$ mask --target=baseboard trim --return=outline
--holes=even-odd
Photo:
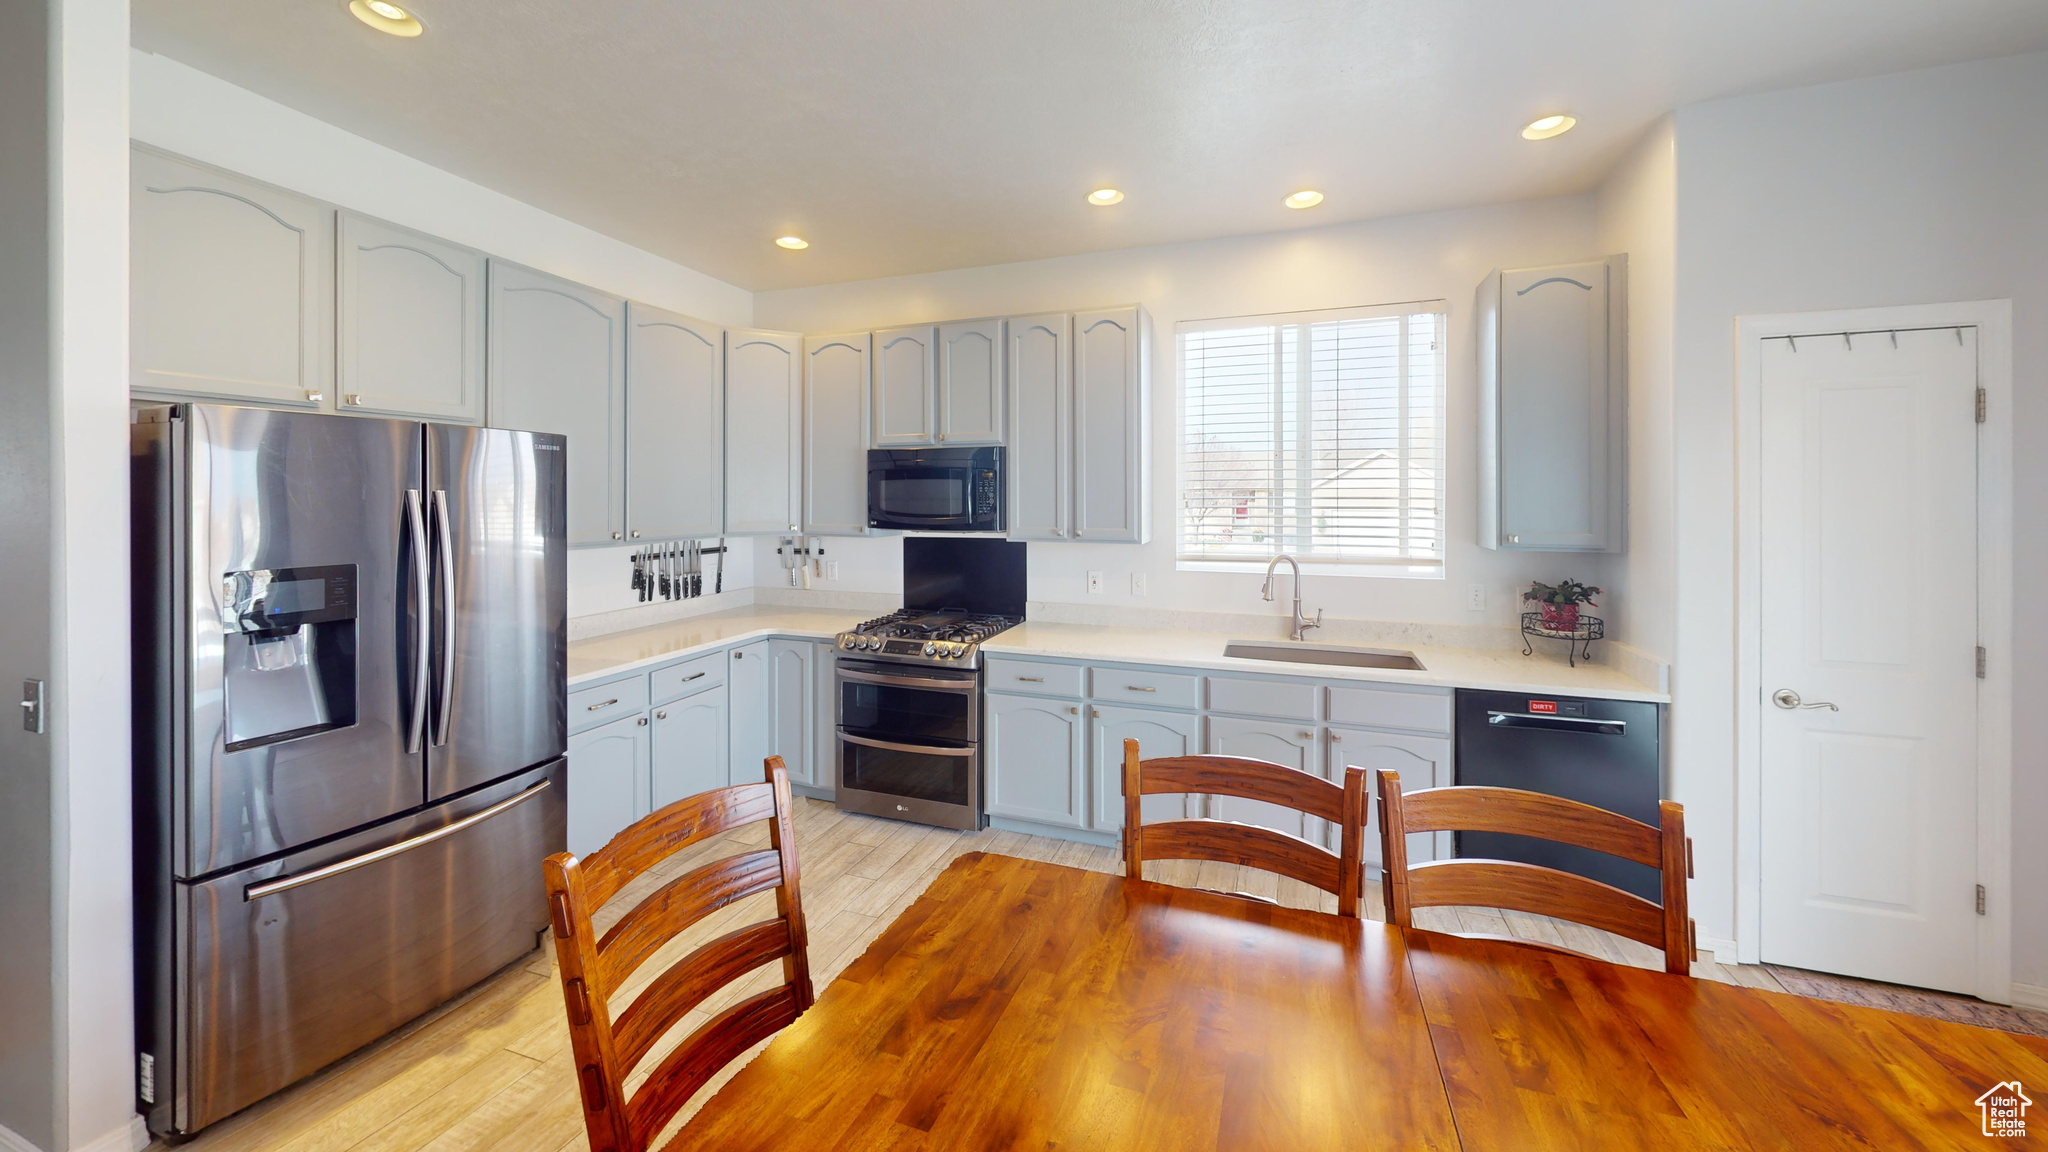
[[[131,1115],[127,1123],[75,1148],[72,1152],[139,1152],[151,1142],[144,1119],[139,1115]],[[0,1152],[45,1152],[41,1148],[4,1125],[0,1125]]]
[[[1107,847],[1115,847],[1119,841],[1116,833],[1104,833],[1045,824],[1029,821],[990,816],[987,823],[992,828],[1055,839],[1066,840]]]
[[[2015,981],[2010,984],[2011,1004],[2015,1007],[2048,1011],[2048,986],[2025,983]]]
[[[0,1125],[0,1152],[45,1152],[41,1148],[4,1125]]]
[[[1727,965],[1734,965],[1740,963],[1737,944],[1734,940],[1701,936],[1696,941],[1700,951],[1712,952],[1716,962]]]

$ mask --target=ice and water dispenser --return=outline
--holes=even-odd
[[[228,573],[223,580],[223,618],[226,703],[226,751],[239,752],[355,723],[357,583],[355,565],[250,570]]]

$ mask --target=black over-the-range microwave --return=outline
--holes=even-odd
[[[876,449],[868,452],[868,526],[894,530],[998,532],[1005,530],[1003,472],[1004,449],[998,446],[958,448]]]

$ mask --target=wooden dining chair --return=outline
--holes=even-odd
[[[1141,759],[1137,740],[1124,740],[1123,790],[1125,806],[1123,845],[1126,876],[1139,879],[1146,859],[1193,859],[1235,864],[1277,873],[1336,894],[1339,915],[1357,919],[1362,881],[1361,857],[1367,788],[1365,769],[1347,768],[1343,787],[1286,765],[1249,758],[1209,755]],[[1168,793],[1224,795],[1281,805],[1333,823],[1340,829],[1340,852],[1335,854],[1312,842],[1267,828],[1216,819],[1185,819],[1145,824],[1140,820],[1143,796]]]
[[[636,822],[586,858],[558,852],[544,861],[552,928],[591,1152],[642,1152],[690,1097],[736,1055],[791,1023],[813,1003],[787,772],[780,756],[765,760],[765,782],[713,790],[677,801]],[[768,821],[770,847],[718,859],[684,873],[653,891],[600,936],[593,928],[591,915],[630,882],[664,859],[708,837],[756,820]],[[777,916],[733,930],[697,948],[657,975],[615,1019],[608,1000],[637,968],[676,935],[721,907],[774,888]],[[670,1029],[716,990],[755,968],[780,957],[784,983],[728,1007],[698,1028],[667,1055],[629,1099],[626,1078]]]
[[[1397,771],[1378,771],[1385,908],[1389,923],[1409,929],[1414,908],[1452,905],[1503,908],[1563,919],[1611,932],[1663,950],[1666,972],[1688,974],[1694,953],[1694,929],[1688,914],[1687,881],[1692,874],[1690,840],[1685,836],[1682,804],[1660,801],[1660,828],[1579,801],[1516,789],[1470,786],[1439,787],[1403,794]],[[1453,859],[1408,865],[1407,834],[1440,831],[1478,831],[1522,835],[1598,851],[1657,869],[1661,877],[1662,905],[1586,877],[1531,863],[1481,859]],[[1515,938],[1513,942],[1568,952],[1545,943]]]

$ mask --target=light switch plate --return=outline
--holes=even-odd
[[[1146,575],[1141,572],[1132,572],[1130,579],[1131,592],[1133,596],[1142,597],[1147,594]]]
[[[45,730],[45,681],[38,679],[24,679],[23,684],[21,702],[23,730],[41,735]]]
[[[1475,611],[1484,611],[1486,607],[1486,591],[1484,586],[1479,584],[1468,585],[1468,610]]]
[[[1103,573],[1099,570],[1088,570],[1087,575],[1087,593],[1091,595],[1098,595],[1103,593]]]

